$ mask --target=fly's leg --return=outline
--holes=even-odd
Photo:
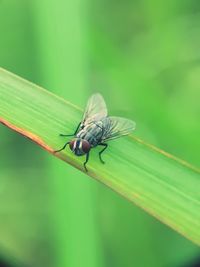
[[[87,163],[89,159],[89,151],[86,155],[86,159],[84,163],[84,167],[86,172],[88,172],[88,170],[86,166]]]
[[[74,133],[75,134],[64,135],[66,134],[60,134],[60,136],[65,137],[75,136],[77,133],[80,126],[81,122],[80,122],[77,127]]]
[[[65,149],[66,147],[70,142],[68,142],[60,149],[53,152],[56,153],[61,151]]]
[[[102,143],[98,144],[105,147],[99,152],[99,158],[102,164],[103,163],[104,164],[105,163],[102,159],[101,154],[105,151],[108,146],[108,144],[104,143]]]

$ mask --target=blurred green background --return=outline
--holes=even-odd
[[[100,91],[104,96],[111,114],[129,117],[137,122],[137,130],[135,135],[199,167],[200,132],[200,3],[195,0],[171,0],[167,1],[149,0],[95,0],[91,1],[81,0],[68,1],[64,0],[0,0],[0,65],[5,68],[58,94],[83,108],[92,92]],[[0,146],[1,150],[0,169],[0,252],[1,266],[66,267],[177,267],[188,266],[200,256],[200,249],[196,246],[162,224],[109,189],[50,155],[23,137],[0,124]]]

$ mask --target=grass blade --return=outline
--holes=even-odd
[[[109,143],[109,147],[103,158],[107,163],[103,166],[98,159],[98,148],[93,150],[90,157],[90,161],[88,165],[89,170],[88,174],[111,188],[126,198],[139,206],[195,243],[200,245],[200,174],[199,170],[185,162],[176,158],[165,152],[145,143],[140,139],[130,136]],[[82,112],[79,108],[39,87],[0,68],[0,121],[11,128],[30,138],[52,154],[54,150],[62,147],[66,139],[59,138],[59,133],[72,133],[82,116]],[[61,153],[54,155],[71,164],[84,172],[83,163],[84,159],[75,156],[67,149]]]

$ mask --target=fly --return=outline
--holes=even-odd
[[[99,145],[104,148],[99,152],[99,158],[102,163],[105,163],[102,158],[102,154],[108,146],[107,141],[118,138],[122,136],[127,135],[134,130],[136,125],[134,121],[124,118],[120,117],[108,116],[107,112],[107,108],[104,100],[100,93],[96,93],[91,96],[88,101],[82,120],[77,127],[74,133],[69,135],[63,134],[59,135],[63,137],[68,137],[73,136],[74,138],[66,143],[65,143],[63,147],[55,152],[59,152],[65,149],[68,144],[72,152],[77,156],[86,155],[86,159],[84,163],[84,168],[87,173],[86,165],[89,159],[89,154],[91,149]]]

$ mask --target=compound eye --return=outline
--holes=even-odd
[[[90,143],[85,140],[83,140],[82,143],[82,149],[84,153],[88,153],[90,151],[91,145],[89,144]]]
[[[73,141],[70,141],[69,146],[72,151],[74,150],[74,144],[75,140],[71,140]]]

